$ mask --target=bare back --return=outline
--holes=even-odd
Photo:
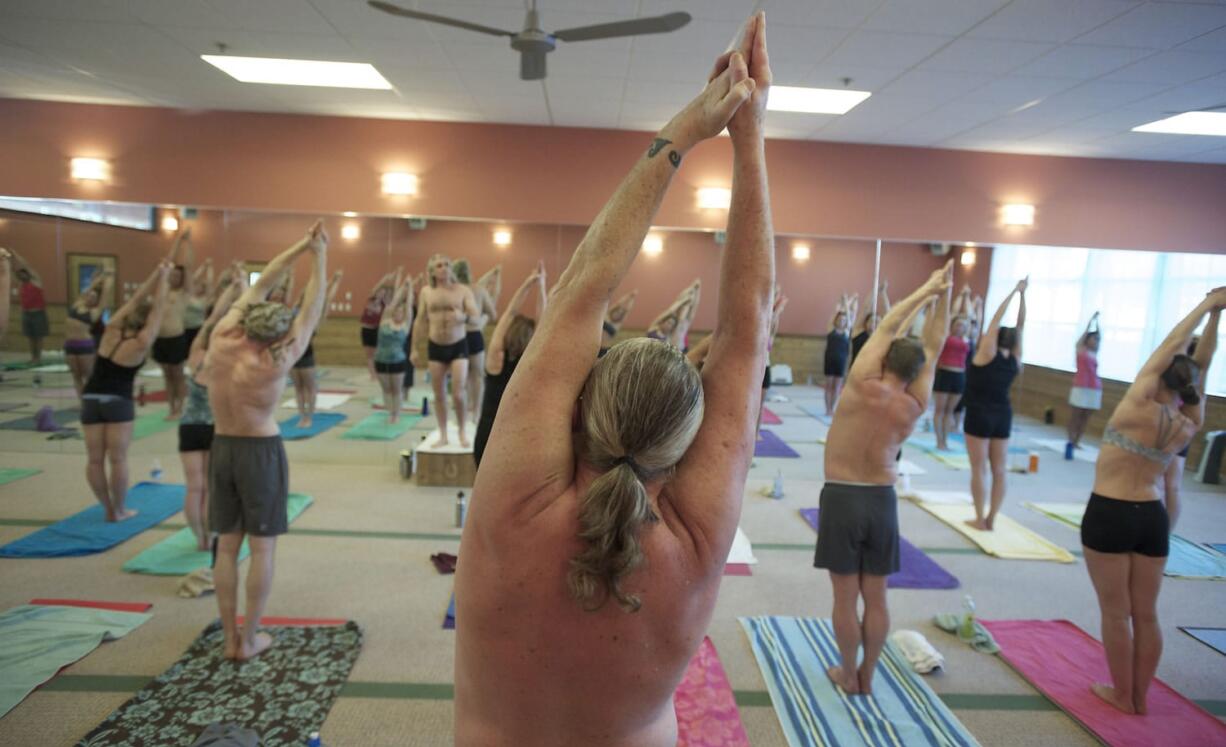
[[[438,345],[449,345],[459,341],[465,337],[469,311],[476,305],[472,301],[472,291],[465,286],[456,283],[449,286],[441,285],[424,288],[422,292],[421,304],[427,312],[429,340]]]
[[[1104,440],[1096,464],[1094,492],[1109,498],[1140,502],[1158,500],[1165,494],[1163,478],[1171,459],[1191,442],[1200,426],[1177,408],[1179,399],[1169,393],[1174,401],[1163,404],[1156,397],[1160,387],[1156,376],[1148,375],[1133,383],[1109,419],[1108,427],[1142,446],[1156,451],[1150,456],[1165,455],[1164,461],[1141,455]]]
[[[897,454],[924,409],[902,382],[888,375],[876,378],[849,377],[827,437],[824,467],[826,480],[892,486],[897,480]]]
[[[187,292],[184,288],[168,290],[165,302],[165,307],[158,333],[158,338],[176,337],[183,334],[185,330],[184,319],[184,314],[189,297]]]
[[[287,373],[301,352],[296,340],[288,340],[271,346],[254,342],[248,339],[243,328],[238,322],[241,312],[232,309],[222,320],[212,334],[206,359],[199,379],[208,389],[210,405],[214,413],[215,430],[218,435],[241,436],[273,436],[281,433],[273,413],[283,393]]]

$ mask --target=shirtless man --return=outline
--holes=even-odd
[[[456,581],[455,741],[457,745],[674,746],[678,737],[672,696],[708,627],[740,511],[750,457],[772,295],[774,257],[762,130],[769,78],[762,15],[751,18],[744,35],[750,50],[720,57],[707,87],[656,135],[591,227],[551,294],[549,304],[506,390],[478,473]],[[701,376],[676,348],[641,338],[624,341],[598,360],[601,326],[613,291],[630,268],[681,158],[693,146],[720,133],[727,124],[735,152],[727,247],[722,259],[716,339]]]
[[[928,406],[939,352],[947,334],[953,261],[949,262],[915,292],[891,309],[870,337],[850,370],[848,380],[828,434],[824,467],[826,482],[821,493],[819,527],[815,566],[829,570],[834,593],[833,626],[842,664],[828,669],[828,676],[847,693],[870,694],[873,674],[890,626],[885,591],[888,576],[900,569],[896,485],[898,450]],[[934,299],[936,309],[926,314],[922,350],[918,343],[905,335],[914,317]],[[858,599],[864,597],[864,620],[857,619]],[[857,654],[863,642],[864,659],[857,669]]]
[[[255,285],[245,291],[215,326],[198,380],[207,388],[216,428],[210,458],[208,525],[218,535],[214,579],[225,639],[224,656],[241,661],[256,656],[273,644],[268,633],[256,632],[271,589],[276,536],[287,532],[288,465],[274,412],[281,398],[288,372],[307,347],[322,312],[325,290],[327,237],[318,221],[304,238],[269,263]],[[298,314],[284,304],[266,301],[270,292],[291,269],[294,261],[307,254],[312,259],[312,270]],[[237,622],[238,556],[245,535],[250,546],[250,565],[246,582],[246,618],[240,634]]]
[[[157,338],[152,349],[152,356],[163,371],[169,405],[167,420],[174,420],[180,417],[187,392],[184,364],[189,354],[189,344],[185,326],[184,315],[191,296],[186,280],[190,276],[192,260],[191,229],[187,228],[175,240],[168,257],[174,268],[170,274],[168,295]]]
[[[441,436],[432,446],[444,446],[448,444],[445,380],[449,372],[452,380],[452,397],[458,424],[459,445],[467,449],[469,443],[466,433],[466,389],[469,364],[469,352],[466,327],[467,320],[481,314],[472,290],[458,282],[453,273],[451,260],[443,255],[435,255],[429,262],[429,287],[422,289],[417,316],[413,326],[413,338],[427,340],[428,361],[434,394],[435,409]],[[415,348],[411,357],[415,369],[421,366],[420,351]]]

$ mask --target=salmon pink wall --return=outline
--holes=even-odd
[[[646,133],[589,129],[427,122],[72,104],[0,99],[0,194],[178,204],[297,212],[411,214],[488,218],[531,223],[583,225],[590,221],[650,139]],[[1159,162],[1048,157],[801,141],[771,141],[767,146],[776,229],[782,233],[822,235],[1208,252],[1226,251],[1226,166]],[[692,228],[719,228],[724,214],[695,208],[695,189],[704,186],[728,186],[731,145],[724,138],[698,146],[684,161],[657,219],[659,225]],[[110,158],[114,178],[107,184],[72,183],[68,178],[68,159],[74,155]],[[379,174],[391,170],[410,171],[420,176],[419,196],[386,198],[379,192]],[[1037,205],[1036,226],[1010,230],[997,224],[998,206],[1013,200]]]

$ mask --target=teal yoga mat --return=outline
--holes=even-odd
[[[149,412],[138,416],[134,422],[132,439],[137,440],[178,427],[179,423],[177,420],[166,421],[167,410],[160,410],[155,412]]]
[[[4,485],[34,475],[38,474],[42,471],[37,469],[13,468],[0,468],[0,485]]]
[[[360,421],[342,435],[343,439],[390,441],[402,436],[414,427],[417,422],[421,420],[421,416],[415,415],[402,415],[397,423],[393,425],[388,423],[388,413],[374,413]]]
[[[279,424],[282,438],[286,440],[300,440],[310,438],[331,429],[345,420],[347,416],[341,413],[324,413],[316,412],[313,416],[311,426],[302,429],[296,425],[300,418],[296,415],[284,420]]]
[[[0,423],[0,429],[10,430],[37,431],[36,415],[28,416]],[[52,418],[60,428],[65,428],[79,420],[80,412],[78,408],[66,408],[52,412]]]

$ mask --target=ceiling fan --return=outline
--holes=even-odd
[[[669,32],[682,28],[692,19],[687,12],[675,12],[657,16],[578,27],[547,33],[542,30],[534,0],[527,13],[522,31],[513,32],[434,14],[407,9],[379,0],[368,0],[369,5],[388,14],[446,25],[491,35],[509,37],[512,49],[519,51],[521,56],[520,77],[524,80],[540,80],[546,77],[546,54],[555,49],[557,41],[570,42],[605,39],[626,36]]]

